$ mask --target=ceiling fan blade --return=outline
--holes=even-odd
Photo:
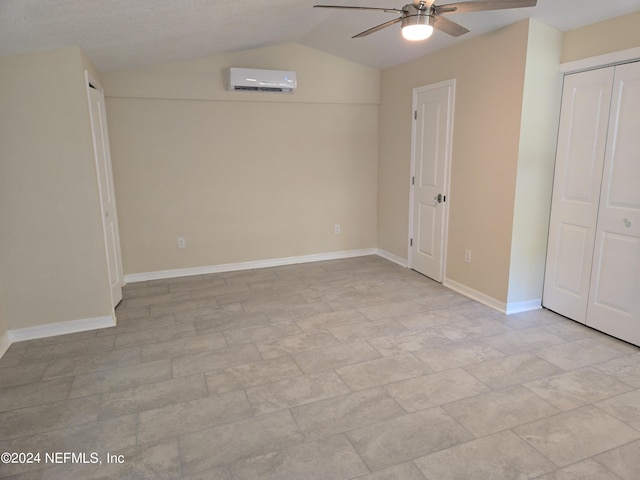
[[[314,5],[314,8],[325,8],[340,9],[363,10],[369,10],[389,12],[396,13],[401,13],[404,11],[401,9],[390,8],[376,7],[368,7],[352,6],[330,5]]]
[[[352,37],[353,38],[358,38],[363,37],[376,32],[394,24],[402,21],[402,17],[399,17],[399,18],[386,22],[371,28],[360,33]]]
[[[434,28],[437,29],[454,37],[457,37],[465,34],[469,32],[469,30],[463,26],[450,20],[443,16],[435,16]]]
[[[480,0],[478,1],[471,1],[452,3],[436,7],[436,13],[440,14],[466,13],[493,10],[532,7],[536,6],[538,0]]]

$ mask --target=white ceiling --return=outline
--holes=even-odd
[[[448,18],[466,26],[472,32],[456,39],[438,31],[426,41],[415,44],[402,40],[398,24],[361,39],[350,39],[353,35],[385,21],[393,19],[395,14],[375,11],[348,11],[311,8],[316,3],[400,8],[409,0],[119,0],[0,0],[0,56],[75,45],[81,47],[100,70],[107,72],[285,43],[297,43],[375,68],[383,69],[424,55],[525,18],[531,17],[564,31],[640,10],[640,0],[538,0],[537,7],[452,15]],[[444,5],[455,0],[441,0],[435,4]]]

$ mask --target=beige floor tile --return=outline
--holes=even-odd
[[[230,424],[223,425],[186,434],[180,437],[180,448],[183,474],[190,474],[211,468],[228,465],[244,459],[293,446],[305,440],[288,409],[271,414],[258,416]]]
[[[388,318],[399,315],[415,313],[423,311],[425,308],[412,301],[404,301],[402,302],[387,302],[357,309],[370,320],[374,320]]]
[[[252,313],[236,312],[222,312],[216,308],[215,313],[204,314],[195,316],[192,320],[198,334],[223,332],[234,329],[246,328],[256,326],[269,324],[270,322],[266,315],[261,312]]]
[[[263,359],[254,344],[248,344],[219,349],[214,351],[176,357],[172,359],[173,372],[174,376],[186,376],[201,373],[205,373],[237,365],[255,362]]]
[[[367,343],[363,341],[351,343],[310,351],[298,353],[293,355],[295,361],[304,373],[314,373],[326,370],[338,368],[375,359],[380,358],[380,354],[372,347]]]
[[[438,347],[421,350],[413,354],[435,371],[440,371],[475,364],[487,360],[505,357],[505,355],[489,346],[482,343],[470,342],[454,343]]]
[[[341,479],[348,479],[369,471],[366,467],[347,439],[341,435],[337,435],[306,443],[299,444],[279,452],[268,453],[240,461],[231,467],[232,477],[236,480],[252,480],[256,479],[267,480],[297,479],[314,480]]]
[[[0,368],[0,388],[26,384],[36,382],[42,379],[49,362],[32,362],[34,363],[29,363],[7,366]]]
[[[84,356],[51,360],[45,371],[43,378],[46,379],[64,376],[71,376],[92,373],[103,369],[135,365],[142,362],[140,352],[142,347],[134,346],[134,347],[103,352],[92,353]]]
[[[116,335],[115,347],[118,349],[128,347],[167,341],[175,340],[187,337],[192,337],[196,335],[196,331],[194,325],[187,325],[179,324],[177,325],[169,326],[162,328],[157,328],[121,333]]]
[[[235,390],[278,381],[287,378],[302,375],[302,371],[298,367],[294,361],[288,356],[284,356],[273,359],[231,367],[206,374],[207,384],[210,392],[215,393],[222,393]]]
[[[170,314],[155,316],[149,316],[127,319],[117,320],[117,325],[113,327],[101,329],[97,333],[98,336],[111,335],[141,331],[156,328],[160,328],[171,327],[176,325],[175,315],[172,313]]]
[[[414,461],[428,479],[447,480],[520,480],[531,479],[555,469],[555,465],[526,443],[520,439],[510,431],[505,431],[496,434],[446,449],[420,458]]]
[[[99,353],[105,353],[113,350],[116,336],[114,335],[109,335],[54,344],[52,345],[29,347],[26,353],[30,361],[48,361],[58,359],[84,356]]]
[[[351,431],[347,435],[358,452],[370,469],[377,470],[410,460],[432,452],[444,449],[472,439],[472,435],[439,407],[407,415],[382,422]]]
[[[353,390],[360,390],[403,380],[433,372],[430,369],[411,354],[407,353],[373,360],[354,365],[338,368],[336,371]]]
[[[467,319],[465,317],[454,310],[442,310],[434,309],[436,310],[420,311],[422,312],[400,315],[394,315],[393,318],[399,323],[411,331],[421,331],[433,326],[442,325]]]
[[[637,480],[640,469],[640,441],[637,441],[627,444],[595,457],[596,460],[601,463],[614,473],[624,480]]]
[[[523,353],[495,359],[489,360],[474,364],[465,366],[465,370],[487,385],[494,389],[499,389],[553,375],[562,371],[559,367],[533,354],[527,353]]]
[[[271,342],[263,343],[258,343],[258,348],[264,359],[276,358],[280,356],[292,354],[305,351],[333,346],[339,344],[334,337],[326,333],[302,333]]]
[[[596,406],[626,424],[640,431],[640,390],[634,390],[627,393],[612,397],[597,403]]]
[[[371,345],[383,356],[389,356],[401,353],[410,352],[414,352],[425,349],[424,350],[450,343],[450,340],[430,329],[422,331],[415,333],[413,332],[396,336],[388,336],[368,339],[368,343]]]
[[[84,374],[75,376],[69,394],[69,398],[74,398],[126,389],[149,383],[153,383],[171,378],[171,363],[169,359],[164,359],[151,362],[142,363],[137,365],[101,370],[93,373]]]
[[[640,432],[631,428],[597,408],[592,406],[587,406],[515,428],[514,432],[556,464],[562,467],[604,452],[640,438]]]
[[[525,387],[564,411],[569,410],[626,392],[633,388],[595,369],[587,367],[582,369],[570,371],[523,384]]]
[[[207,396],[209,391],[203,374],[187,377],[183,377],[147,384],[116,392],[109,392],[104,394],[99,418],[103,418],[148,410]]]
[[[211,396],[174,404],[151,410],[139,412],[138,443],[145,445],[153,444],[160,439],[170,438],[205,428],[228,423],[247,418],[252,416],[251,408],[243,391],[235,391],[224,394]]]
[[[385,336],[391,336],[400,335],[404,333],[408,333],[408,330],[396,321],[392,319],[384,318],[379,319],[362,321],[339,327],[331,327],[327,329],[340,343],[350,343],[359,340],[376,337]]]
[[[434,331],[451,341],[457,342],[496,335],[512,331],[512,329],[496,320],[476,317],[475,318],[458,321],[432,327]]]
[[[620,345],[616,348],[607,345],[592,339],[584,339],[536,350],[535,354],[565,370],[571,370],[580,368],[602,362],[625,355],[628,351]]]
[[[95,422],[98,418],[101,402],[101,395],[68,400],[37,406],[23,408],[0,413],[0,438],[7,440],[22,436],[26,436],[72,426]]]
[[[250,403],[256,414],[262,414],[269,413],[294,406],[301,405],[349,393],[350,389],[335,372],[331,371],[288,378],[273,383],[269,383],[247,388],[246,393]]]
[[[206,352],[217,350],[227,347],[228,345],[222,333],[214,333],[212,334],[203,334],[160,342],[145,344],[141,346],[141,356],[144,361],[154,360]]]
[[[180,472],[179,452],[177,441],[173,440],[163,443],[159,443],[145,448],[137,449],[123,455],[123,463],[106,463],[106,456],[100,456],[102,463],[94,465],[72,464],[67,464],[44,470],[42,480],[67,480],[73,478],[81,478],[85,480],[128,479],[153,480],[172,480],[179,478]]]
[[[450,415],[460,422],[463,426],[477,437],[482,437],[494,433],[557,414],[559,410],[549,403],[523,387],[517,386],[481,394],[474,397],[468,398],[442,406]]]
[[[331,327],[339,327],[360,322],[366,319],[364,315],[357,310],[353,309],[345,310],[322,313],[296,320],[296,322],[302,331],[307,332],[321,332],[326,330]]]
[[[409,462],[400,464],[372,473],[357,477],[357,480],[426,480],[419,469],[412,463]]]
[[[32,464],[5,464],[0,467],[0,476],[5,479],[4,475],[14,475],[25,472],[32,472],[43,469],[47,466],[46,454],[54,452],[83,452],[88,453],[95,452],[102,456],[106,453],[135,448],[136,444],[137,422],[137,415],[126,415],[115,418],[83,424],[78,426],[58,429],[17,438],[0,447],[2,451],[39,453],[41,457],[41,462]]]
[[[614,377],[618,380],[634,387],[635,388],[640,388],[640,353],[634,353],[636,354],[627,355],[608,361],[594,365],[592,366],[606,374]]]
[[[291,411],[299,427],[309,439],[345,432],[361,427],[404,415],[405,411],[400,406],[386,391],[379,387],[332,398],[305,405],[292,408]]]
[[[418,377],[388,385],[384,388],[408,411],[412,412],[440,405],[480,394],[489,391],[488,387],[462,369],[454,369]]]
[[[49,380],[10,387],[0,388],[0,412],[60,401],[67,398],[73,380],[72,376],[71,377]]]
[[[587,459],[564,468],[560,469],[548,474],[541,476],[536,480],[621,480],[621,478],[616,475],[595,460],[591,459]]]
[[[521,329],[506,333],[489,337],[483,340],[486,344],[507,355],[542,349],[543,348],[565,343],[565,340],[549,332],[540,328],[529,328],[527,329]]]
[[[302,331],[295,322],[289,320],[267,325],[238,329],[230,330],[224,333],[224,335],[229,345],[233,345],[245,343],[263,343],[278,340],[284,337],[288,337],[302,333]]]

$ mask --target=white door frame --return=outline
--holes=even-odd
[[[447,126],[446,151],[445,155],[444,190],[443,194],[448,198],[441,205],[443,209],[442,240],[442,260],[441,273],[442,283],[446,278],[446,267],[449,214],[450,186],[451,167],[455,104],[456,82],[456,78],[414,88],[412,95],[412,110],[411,114],[413,117],[412,124],[411,147],[411,161],[409,182],[410,188],[409,211],[409,226],[408,239],[414,239],[413,211],[414,197],[414,184],[416,157],[416,149],[415,144],[417,136],[416,128],[417,124],[415,116],[417,109],[417,103],[419,94],[423,92],[444,87],[451,87],[449,124]],[[408,260],[407,264],[408,268],[412,268],[413,264],[412,245],[408,241]]]
[[[105,132],[105,140],[108,150],[108,159],[107,186],[110,190],[110,195],[113,204],[112,221],[114,225],[116,258],[117,278],[120,288],[125,285],[124,278],[121,251],[118,219],[112,168],[111,161],[108,132]],[[100,174],[97,152],[94,151],[94,159],[96,171],[96,181],[98,190],[101,216],[101,225],[103,232],[105,253],[107,262],[111,254],[109,251],[108,243],[106,239],[107,233],[104,227],[105,210],[103,203],[104,196],[99,176]],[[104,99],[104,89],[98,80],[85,69],[85,86],[87,95],[88,109],[92,108],[91,92],[92,88],[98,91]],[[119,298],[115,298],[110,283],[109,287],[109,293],[112,307],[115,312],[115,306],[119,303],[122,298],[121,292]],[[96,148],[95,132],[92,124],[91,111],[89,110],[93,148]],[[109,278],[109,284],[112,278]]]

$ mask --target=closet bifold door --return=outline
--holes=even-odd
[[[640,345],[640,61],[615,67],[615,72],[608,131],[596,234],[586,324],[636,345]]]
[[[550,223],[543,301],[545,307],[579,322],[585,323],[589,293],[603,167],[607,136],[607,130],[614,69],[608,68],[578,73],[565,76],[563,90]]]

